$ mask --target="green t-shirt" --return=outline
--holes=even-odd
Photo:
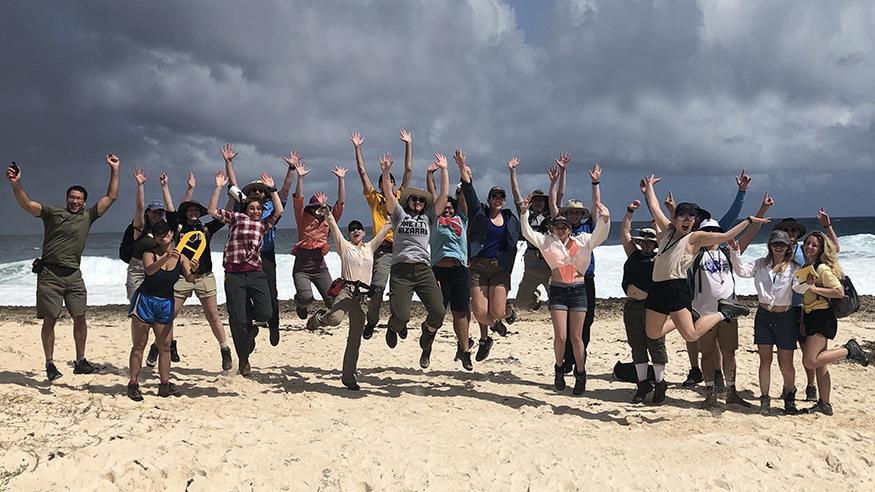
[[[66,208],[42,205],[40,217],[43,221],[44,227],[44,238],[42,250],[42,259],[44,263],[75,269],[79,268],[82,255],[90,228],[94,221],[99,218],[97,203],[95,205],[77,214],[70,213]]]

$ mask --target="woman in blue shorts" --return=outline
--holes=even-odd
[[[156,248],[143,254],[145,278],[132,297],[128,315],[131,319],[132,345],[129,362],[130,366],[130,380],[127,387],[127,396],[134,401],[142,401],[143,397],[139,389],[138,376],[148,338],[149,329],[153,328],[159,349],[158,365],[160,382],[157,395],[164,397],[176,394],[175,385],[169,381],[171,330],[174,312],[174,285],[182,274],[188,281],[194,283],[199,264],[196,260],[190,260],[179,253],[174,243],[172,231],[166,221],[153,225],[152,231],[154,238],[158,244]]]

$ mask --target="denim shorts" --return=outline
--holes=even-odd
[[[143,294],[137,291],[132,298],[128,315],[129,317],[135,316],[145,323],[150,324],[158,323],[161,324],[169,324],[173,322],[174,306],[174,300],[170,299]]]
[[[772,312],[767,310],[760,306],[756,313],[754,323],[754,344],[761,345],[776,345],[778,349],[787,350],[795,350],[798,331],[797,313],[792,308],[785,312]]]
[[[584,282],[575,284],[551,283],[549,287],[549,298],[548,305],[550,310],[554,310],[578,312],[585,312],[588,310],[587,305],[586,286]]]

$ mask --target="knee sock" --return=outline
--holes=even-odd
[[[636,363],[635,366],[637,377],[639,382],[647,380],[648,364],[646,363]]]
[[[663,381],[664,379],[665,368],[665,364],[654,364],[653,366],[654,370],[655,380],[658,383]]]

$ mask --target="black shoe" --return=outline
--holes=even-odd
[[[139,385],[137,383],[127,384],[127,395],[131,400],[139,402],[143,401],[143,397],[139,389]]]
[[[574,359],[570,358],[564,361],[561,367],[564,374],[570,374],[573,372],[575,363],[574,364]],[[565,357],[570,357],[567,353]]]
[[[307,306],[300,305],[296,305],[296,313],[299,318],[303,320],[303,319],[307,319],[308,315],[308,311]]]
[[[96,372],[100,369],[98,367],[91,364],[88,360],[83,357],[82,359],[76,361],[74,365],[74,374],[91,374]]]
[[[651,381],[638,381],[636,391],[632,399],[632,403],[635,404],[642,403],[645,399],[648,394],[654,390],[654,386],[649,382]]]
[[[250,376],[251,372],[251,366],[248,360],[244,361],[239,362],[239,366],[238,371],[241,376],[246,377]]]
[[[686,380],[682,383],[682,387],[688,388],[694,386],[699,383],[703,382],[703,375],[700,368],[696,367],[692,367],[689,372]]]
[[[251,341],[249,349],[250,356],[254,351],[256,346],[257,337],[259,333],[259,326],[254,324],[250,328]]]
[[[718,301],[718,310],[724,317],[726,321],[730,321],[741,316],[746,316],[750,314],[749,309],[733,300],[729,299],[723,299]]]
[[[422,350],[419,362],[421,368],[426,370],[429,366],[430,362],[431,348],[422,349]]]
[[[806,400],[809,401],[817,401],[817,387],[815,386],[806,386]]]
[[[727,387],[726,394],[726,404],[736,404],[741,406],[745,408],[752,408],[752,404],[742,398],[737,392],[736,388],[734,385]]]
[[[458,349],[455,356],[454,361],[462,361],[462,366],[465,370],[469,371],[473,371],[473,365],[470,352],[464,352]]]
[[[360,387],[355,380],[351,382],[343,382],[343,384],[348,390],[353,391],[360,391]]]
[[[654,386],[654,393],[651,404],[656,405],[661,405],[665,401],[668,384],[664,379],[663,381],[657,382]]]
[[[759,413],[764,416],[770,416],[771,414],[770,400],[770,396],[766,395],[762,395],[760,398],[760,406]]]
[[[479,346],[475,358],[476,361],[480,362],[486,359],[489,355],[493,344],[493,340],[491,337],[487,337],[484,341],[482,338],[479,342]]]
[[[362,338],[366,340],[367,340],[371,339],[374,333],[375,325],[370,324],[366,324],[363,330],[362,334]]]
[[[795,415],[799,413],[798,409],[795,402],[796,389],[795,388],[791,391],[786,392],[783,396],[784,404],[784,411],[785,415]]]
[[[272,346],[278,346],[280,339],[280,334],[278,326],[269,326],[269,341]]]
[[[717,405],[717,399],[716,392],[713,386],[706,386],[705,391],[705,400],[700,404],[700,408],[706,410],[715,408]]]
[[[714,388],[717,393],[723,393],[726,389],[725,381],[724,376],[721,370],[715,370],[714,383]]]
[[[554,386],[557,391],[563,391],[566,387],[564,378],[565,374],[562,369],[562,366],[557,365],[553,367],[555,371],[554,382]]]
[[[818,400],[816,404],[812,407],[807,410],[808,414],[822,413],[828,416],[833,416],[833,410],[830,404],[822,401]]]
[[[469,352],[474,349],[475,343],[474,339],[473,337],[469,337],[468,342],[469,346],[468,347],[468,352]]]
[[[539,291],[536,290],[533,294],[533,301],[531,305],[531,310],[534,311],[538,311],[542,306],[542,302],[540,299]]]
[[[575,371],[574,375],[575,377],[575,384],[572,391],[573,395],[580,396],[585,392],[586,384],[586,374],[585,370],[581,372]],[[564,383],[564,377],[563,380]]]
[[[159,384],[158,395],[160,397],[166,397],[178,395],[177,389],[174,383],[169,382],[167,383],[163,383]]]
[[[228,371],[233,367],[232,363],[232,359],[230,347],[225,347],[220,349],[222,362],[222,371]]]
[[[855,339],[850,339],[847,343],[842,346],[848,350],[847,359],[860,364],[864,366],[868,366],[869,361],[867,356],[863,350]]]
[[[508,325],[512,325],[516,321],[517,315],[517,311],[515,305],[510,302],[506,302],[506,316],[504,320]]]
[[[433,331],[429,330],[425,322],[422,322],[421,329],[422,333],[419,342],[420,348],[425,349],[429,349],[432,347],[434,340],[436,336],[437,330]]]
[[[149,352],[146,359],[146,365],[149,367],[155,367],[158,358],[159,352],[157,345],[153,343],[150,347]]]
[[[398,341],[398,335],[391,328],[387,328],[385,336],[386,344],[390,349],[394,349],[397,345]]]
[[[171,362],[177,363],[180,362],[180,358],[177,349],[177,340],[172,340],[171,343],[170,354],[171,358]]]
[[[500,336],[505,337],[507,334],[507,329],[503,322],[501,320],[497,320],[494,325],[491,329],[493,331],[499,334]]]
[[[398,337],[403,340],[404,339],[406,339],[408,334],[408,330],[406,326],[402,329],[402,330],[397,333]]]
[[[53,381],[63,376],[62,374],[57,368],[53,362],[50,363],[46,363],[46,371],[47,377],[49,381]]]

